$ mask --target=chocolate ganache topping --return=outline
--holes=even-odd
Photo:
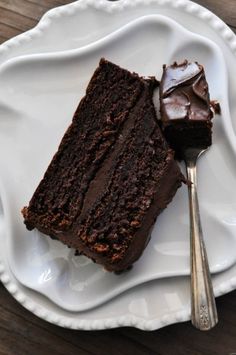
[[[164,127],[170,123],[170,120],[177,120],[181,119],[188,120],[207,120],[212,118],[213,114],[210,106],[210,102],[208,88],[203,67],[196,62],[191,62],[185,61],[180,64],[175,63],[169,67],[163,66],[163,76],[161,81],[160,90],[162,99],[161,104],[162,123]]]

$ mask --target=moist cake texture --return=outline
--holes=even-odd
[[[110,271],[121,271],[127,268],[140,257],[148,241],[151,228],[157,216],[171,200],[180,186],[183,178],[178,166],[173,157],[174,153],[169,147],[159,128],[152,100],[153,91],[157,83],[154,79],[144,79],[102,58],[87,88],[86,94],[79,104],[72,121],[61,142],[57,151],[32,197],[28,207],[24,207],[22,211],[26,227],[30,230],[36,228],[43,233],[57,239],[100,264]]]
[[[181,158],[181,150],[190,147],[199,147],[206,148],[212,144],[212,128],[213,106],[211,105],[208,87],[203,66],[195,62],[184,61],[180,64],[175,63],[169,66],[163,66],[163,73],[160,85],[160,101],[161,125],[165,136],[170,145],[176,152],[176,157]]]

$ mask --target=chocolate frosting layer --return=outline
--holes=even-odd
[[[160,86],[161,108],[162,122],[164,127],[170,124],[170,120],[210,120],[213,116],[211,108],[207,82],[205,76],[203,66],[198,64],[197,62],[191,62],[185,61],[179,65],[175,62],[172,66],[163,66],[163,74]]]

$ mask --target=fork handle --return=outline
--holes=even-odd
[[[191,251],[191,320],[193,325],[200,330],[209,330],[217,324],[218,318],[214,294],[212,284],[207,255],[203,238],[200,216],[197,192],[196,162],[186,161],[187,174],[188,180],[192,182],[188,188],[189,196],[190,218],[190,229]]]

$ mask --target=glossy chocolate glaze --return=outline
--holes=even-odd
[[[172,65],[163,67],[163,74],[160,86],[161,106],[162,123],[164,127],[170,124],[170,120],[208,120],[212,118],[213,114],[211,108],[207,82],[206,81],[204,70],[202,66],[195,62],[190,63],[186,61],[178,65],[176,62]]]

